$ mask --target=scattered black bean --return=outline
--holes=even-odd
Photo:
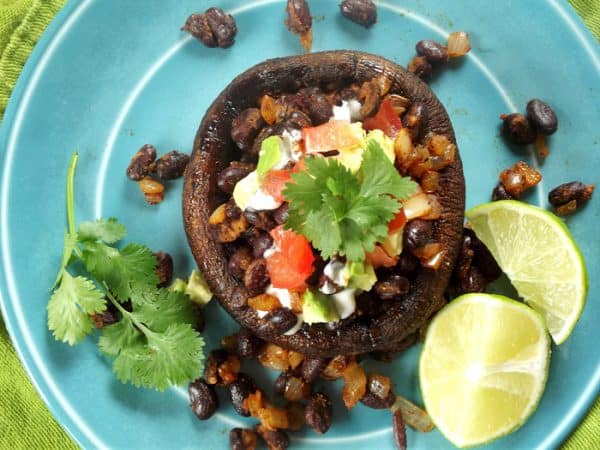
[[[297,96],[298,100],[302,106],[302,110],[307,114],[314,125],[319,125],[328,121],[333,114],[332,108],[325,94],[317,87],[306,88],[300,89]]]
[[[541,100],[537,99],[533,99],[528,102],[526,107],[527,115],[534,127],[541,133],[545,135],[551,135],[558,129],[558,120],[555,113],[549,105]]]
[[[211,417],[217,409],[219,405],[218,397],[213,386],[208,384],[203,379],[199,379],[189,384],[188,391],[190,401],[192,410],[197,417],[201,420],[205,420]]]
[[[386,391],[376,377],[368,377],[367,389],[362,398],[361,396],[360,402],[373,409],[386,409],[392,406],[396,398],[394,391],[390,388],[385,395],[381,395],[383,391]]]
[[[232,254],[228,261],[228,272],[238,280],[243,280],[246,271],[253,260],[252,252],[249,247],[245,246],[241,246]]]
[[[190,157],[188,154],[174,150],[165,154],[156,161],[156,173],[159,178],[163,180],[170,180],[178,178],[182,176],[189,161]]]
[[[287,220],[289,216],[289,205],[286,201],[282,205],[273,212],[273,217],[277,224],[284,224]]]
[[[265,259],[261,258],[254,261],[248,266],[244,275],[244,284],[252,297],[263,292],[268,285],[270,281]]]
[[[377,22],[377,12],[376,5],[370,0],[345,0],[341,2],[340,7],[341,14],[348,19],[364,27],[368,28]]]
[[[494,281],[502,274],[502,270],[499,266],[491,253],[484,243],[480,241],[472,230],[465,228],[463,233],[471,236],[471,245],[474,253],[473,256],[473,263],[477,266],[488,282]]]
[[[254,380],[247,374],[241,372],[237,374],[237,379],[227,386],[230,399],[234,410],[240,415],[246,417],[250,416],[249,410],[244,406],[244,402],[250,394],[254,393],[258,388]]]
[[[419,55],[425,57],[429,63],[434,65],[438,64],[442,64],[448,61],[448,53],[446,47],[445,47],[436,41],[432,40],[420,40],[416,45],[416,50]]]
[[[579,181],[573,181],[571,182],[565,183],[558,186],[550,191],[548,197],[550,203],[556,207],[569,203],[571,201],[575,200],[578,207],[587,202],[592,196],[595,186],[594,184],[586,185]]]
[[[241,150],[245,151],[251,148],[256,137],[261,129],[264,125],[264,121],[258,108],[249,108],[244,110],[232,120],[231,137],[234,142]]]
[[[192,14],[187,19],[181,30],[186,31],[201,42],[208,47],[217,47],[216,40],[208,22],[207,18],[205,14]]]
[[[262,233],[254,239],[252,243],[253,253],[253,257],[256,259],[263,258],[265,251],[272,247],[273,243],[272,237],[267,233]]]
[[[408,292],[410,288],[410,283],[408,279],[400,275],[392,275],[385,280],[379,281],[375,284],[375,291],[382,300],[395,300],[400,298]]]
[[[319,377],[321,373],[328,363],[328,359],[315,357],[305,357],[302,363],[301,368],[301,373],[302,377],[306,382],[310,383],[314,383]]]
[[[261,349],[264,344],[264,341],[256,336],[249,330],[245,328],[241,328],[238,334],[238,355],[245,358],[252,358],[258,356]]]
[[[261,332],[272,335],[281,335],[296,325],[297,321],[296,315],[289,308],[280,308],[268,313],[261,319],[262,323],[259,328]]]
[[[257,228],[265,231],[269,231],[274,228],[276,224],[269,211],[263,211],[245,210],[244,215],[248,223],[249,223]]]
[[[470,269],[473,262],[474,254],[474,250],[472,247],[472,238],[471,234],[467,232],[467,229],[464,229],[464,231],[460,250],[457,258],[455,267],[454,272],[458,280],[465,280],[467,277]]]
[[[256,428],[256,432],[260,435],[267,445],[269,450],[286,450],[290,444],[290,440],[288,435],[282,430],[270,430],[259,424]]]
[[[238,428],[234,428],[229,432],[230,446],[231,450],[255,450],[257,443],[257,434],[254,430]]]
[[[98,313],[92,314],[90,317],[93,323],[95,328],[102,329],[103,327],[111,325],[119,321],[117,311],[109,306],[105,311]]]
[[[414,219],[406,223],[403,234],[403,247],[408,250],[412,251],[427,244],[431,238],[432,234],[432,222],[430,221],[419,219]]]
[[[306,406],[305,413],[305,422],[319,434],[323,434],[328,431],[331,425],[332,415],[332,405],[331,401],[327,395],[321,392],[317,392],[312,394]]]
[[[413,142],[417,142],[419,139],[422,131],[425,127],[428,120],[428,110],[425,104],[417,102],[410,106],[402,118],[403,127],[407,128],[409,131]]]
[[[237,33],[237,27],[233,16],[224,13],[222,9],[213,7],[206,10],[204,14],[193,14],[189,16],[181,30],[186,31],[199,40],[208,47],[216,47],[227,48],[233,45],[235,37]]]
[[[308,32],[312,26],[312,18],[310,14],[309,6],[305,0],[288,0],[286,7],[288,18],[285,22],[287,27],[292,33],[301,34]]]
[[[392,420],[394,441],[396,445],[399,450],[407,450],[406,429],[405,424],[402,415],[401,409],[399,409],[394,412]]]
[[[511,200],[516,198],[511,195],[511,194],[507,192],[503,184],[502,183],[498,183],[494,189],[492,193],[492,201],[505,200]]]
[[[503,121],[502,130],[505,136],[511,141],[520,145],[525,145],[533,143],[535,141],[536,135],[535,131],[530,121],[525,115],[518,113],[513,113],[511,114],[504,114],[500,116],[501,120]]]
[[[253,164],[239,162],[233,161],[229,166],[219,173],[217,180],[217,185],[221,191],[228,194],[232,194],[236,184],[256,168]]]
[[[149,144],[145,144],[138,150],[131,160],[126,172],[128,178],[135,181],[139,181],[150,173],[153,169],[154,162],[157,154],[155,147]]]
[[[423,56],[415,56],[409,63],[408,67],[408,71],[414,74],[423,80],[427,81],[431,78],[433,71],[431,63]]]
[[[258,134],[254,140],[252,147],[248,148],[243,156],[248,155],[252,157],[258,157],[261,147],[263,141],[269,137],[275,135],[280,135],[283,131],[283,129],[277,126],[265,126],[260,130]]]
[[[468,293],[485,292],[486,287],[487,283],[486,279],[478,267],[474,265],[471,265],[467,273],[465,278],[461,280],[459,285],[460,293]]]
[[[172,278],[173,274],[173,262],[172,258],[168,253],[164,252],[158,252],[154,254],[157,261],[157,265],[155,270],[159,280],[158,287],[166,287],[170,282]]]
[[[284,117],[284,124],[286,128],[294,128],[300,130],[306,128],[311,127],[312,123],[311,119],[307,114],[302,111],[298,110],[293,110]]]
[[[407,251],[403,251],[400,256],[397,266],[398,270],[401,274],[409,276],[413,274],[419,266],[420,263],[417,257],[416,257],[411,253]]]

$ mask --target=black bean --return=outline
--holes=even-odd
[[[472,247],[472,239],[470,235],[465,228],[463,235],[461,246],[456,262],[454,272],[458,280],[462,281],[466,279],[472,264],[474,255],[474,251]]]
[[[423,56],[416,56],[408,63],[408,71],[414,74],[423,80],[428,80],[432,77],[433,69],[431,63]]]
[[[558,186],[550,191],[548,197],[550,203],[556,207],[567,203],[573,200],[577,201],[577,207],[588,201],[592,196],[595,186],[593,185],[586,185],[579,181],[573,181],[571,182],[565,183]]]
[[[284,116],[284,124],[286,128],[294,128],[299,130],[310,127],[312,125],[312,121],[308,115],[302,111],[298,110],[293,110]]]
[[[406,223],[403,234],[403,245],[405,249],[412,251],[427,244],[431,238],[432,234],[432,222],[430,221],[419,219],[414,219]]]
[[[478,239],[474,232],[470,229],[464,229],[464,233],[471,236],[471,246],[473,250],[473,262],[485,277],[488,283],[497,279],[502,274],[502,270],[499,266],[491,253],[484,243]]]
[[[288,374],[286,372],[282,372],[276,379],[274,383],[274,391],[276,395],[278,395],[283,396],[285,392],[288,378]]]
[[[211,417],[217,409],[219,405],[218,397],[213,386],[208,384],[203,379],[199,379],[189,384],[188,391],[190,401],[192,410],[197,417],[201,420],[205,420]]]
[[[172,278],[173,274],[173,262],[172,258],[168,253],[164,252],[156,252],[154,255],[157,261],[157,265],[155,270],[159,280],[158,287],[166,287],[170,282]]]
[[[248,358],[252,358],[257,356],[261,349],[264,344],[264,341],[256,336],[249,330],[245,328],[241,328],[238,334],[238,355],[242,357]]]
[[[203,377],[206,382],[211,385],[217,384],[221,382],[218,372],[218,367],[226,361],[228,357],[228,352],[222,349],[215,349],[209,353],[208,357],[205,362],[204,371]]]
[[[324,358],[312,357],[305,357],[302,363],[301,368],[301,373],[302,377],[306,382],[310,383],[314,383],[319,377],[321,373],[328,363],[328,359]]]
[[[378,281],[375,285],[375,291],[382,300],[395,300],[400,298],[408,292],[410,288],[410,283],[408,279],[400,275],[393,275],[382,281]]]
[[[149,144],[145,144],[138,150],[131,160],[126,172],[128,178],[135,181],[139,181],[146,176],[152,171],[154,161],[156,157],[156,151],[155,147]]]
[[[282,430],[270,430],[259,424],[256,428],[256,432],[260,435],[267,445],[269,450],[286,450],[290,444],[290,440],[287,434]]]
[[[270,335],[281,335],[296,325],[297,321],[296,315],[289,308],[280,308],[270,312],[263,317],[259,330]]]
[[[428,109],[424,103],[414,102],[408,109],[402,118],[403,127],[407,128],[409,131],[413,142],[417,142],[419,139],[422,132],[425,128],[428,120]]]
[[[420,264],[418,259],[411,253],[407,251],[403,251],[400,256],[397,267],[400,273],[404,275],[412,275],[416,270]]]
[[[236,184],[254,170],[255,166],[253,164],[237,162],[232,162],[229,166],[219,173],[217,180],[217,185],[221,191],[228,194],[232,194]]]
[[[530,121],[525,115],[518,113],[507,114],[509,115],[504,114],[500,116],[501,120],[503,121],[502,130],[505,136],[511,141],[520,145],[525,145],[533,143],[535,141],[536,135],[535,131]]]
[[[464,279],[460,280],[459,288],[461,293],[468,293],[485,292],[487,282],[484,276],[476,265],[471,265]]]
[[[189,161],[190,157],[188,154],[174,150],[165,154],[156,161],[156,173],[159,178],[163,180],[170,180],[178,178],[182,176]]]
[[[444,63],[448,61],[448,56],[447,49],[442,45],[436,41],[432,40],[420,40],[416,45],[416,50],[419,55],[425,57],[429,63],[433,64],[437,64]]]
[[[287,220],[289,216],[289,205],[286,201],[282,205],[273,212],[273,217],[275,221],[279,224],[284,224]]]
[[[302,106],[302,110],[307,114],[314,125],[319,125],[328,121],[333,114],[332,107],[328,100],[326,95],[317,87],[312,87],[310,88],[303,88],[298,91],[298,100]]]
[[[320,391],[316,393],[312,394],[306,406],[305,413],[305,422],[319,434],[323,434],[328,431],[331,425],[332,415],[332,404],[328,396]]]
[[[234,428],[229,432],[230,446],[231,450],[255,450],[257,443],[257,434],[254,430],[238,428]]]
[[[244,402],[250,394],[254,393],[258,389],[254,380],[247,374],[241,372],[237,374],[237,379],[227,386],[231,402],[234,409],[239,415],[246,417],[250,416],[249,410],[244,406]]]
[[[265,259],[261,258],[254,261],[248,266],[244,275],[244,284],[252,297],[263,292],[268,285],[270,280]]]
[[[116,309],[109,306],[105,311],[98,313],[92,314],[90,317],[96,329],[101,329],[106,326],[114,324],[119,320],[118,315]]]
[[[258,156],[261,148],[262,142],[269,137],[275,135],[280,135],[283,131],[283,129],[277,126],[264,126],[259,132],[250,148],[245,151],[247,152],[243,155],[250,155],[256,157]]]
[[[503,184],[502,183],[498,183],[494,189],[492,193],[492,201],[505,200],[512,200],[516,198],[511,195],[511,194],[507,192]]]
[[[377,19],[377,12],[376,5],[370,0],[345,0],[341,2],[340,7],[341,14],[348,19],[364,27],[369,27],[376,23]]]
[[[305,0],[287,0],[286,10],[289,18],[285,21],[286,25],[290,31],[296,34],[302,34],[310,31],[312,24],[312,18],[310,14],[309,6]]]
[[[187,19],[181,30],[186,31],[201,42],[208,47],[216,47],[217,43],[214,35],[211,29],[205,14],[192,14]]]
[[[534,127],[541,133],[545,135],[551,135],[558,129],[558,120],[555,113],[548,104],[538,99],[533,99],[528,102],[526,107],[527,115]]]
[[[399,450],[407,450],[406,429],[405,424],[402,415],[401,409],[399,409],[394,412],[392,420],[394,441],[396,445]]]
[[[241,150],[246,151],[252,147],[254,140],[265,123],[258,108],[247,108],[232,120],[231,137],[234,142]]]
[[[369,407],[373,409],[386,409],[392,406],[395,401],[396,397],[394,391],[390,388],[386,395],[382,397],[378,391],[377,380],[369,377],[367,384],[367,389],[362,398],[361,396],[360,402]]]
[[[261,233],[260,235],[253,239],[252,243],[253,253],[253,257],[256,259],[263,258],[265,251],[272,247],[273,243],[272,237],[267,233]]]
[[[248,223],[259,229],[266,231],[270,231],[272,229],[277,225],[271,216],[270,212],[266,211],[245,210],[244,215]]]
[[[237,33],[237,27],[234,19],[232,15],[227,14],[220,8],[211,7],[204,12],[209,26],[218,47],[227,48],[233,45],[235,37]]]
[[[238,248],[228,260],[228,272],[238,280],[243,280],[245,272],[253,260],[252,252],[249,247],[243,246]]]

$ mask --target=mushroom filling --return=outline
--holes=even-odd
[[[244,110],[232,121],[231,138],[241,151],[241,160],[231,162],[217,177],[217,186],[229,199],[213,211],[209,221],[215,239],[223,245],[228,259],[228,271],[249,292],[248,305],[261,318],[270,315],[285,324],[281,333],[287,335],[295,334],[303,324],[325,323],[334,327],[356,320],[366,321],[385,312],[393,302],[401,302],[409,292],[417,272],[424,268],[437,271],[446,252],[442,245],[431,237],[442,210],[436,193],[445,168],[455,160],[456,147],[448,136],[437,134],[422,135],[428,118],[427,106],[389,92],[391,82],[382,75],[359,84],[355,83],[330,91],[316,87],[300,89],[297,93],[262,97],[257,107]]]

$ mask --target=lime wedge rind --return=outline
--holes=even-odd
[[[542,315],[556,345],[564,342],[572,332],[583,310],[588,287],[587,273],[582,253],[565,224],[555,215],[541,208],[512,200],[506,200],[480,205],[466,212],[466,216],[478,238],[484,242],[523,299]]]
[[[550,358],[550,341],[542,316],[522,303],[500,295],[488,294],[468,294],[457,298],[436,315],[429,327],[419,365],[421,389],[426,408],[440,431],[455,445],[462,448],[486,444],[512,432],[521,426],[534,412],[541,398],[546,382]],[[481,321],[501,320],[507,310],[511,310],[526,318],[538,340],[522,349],[509,359],[499,364],[483,364],[476,370],[472,369],[473,364],[477,369],[477,363],[472,361],[459,377],[455,372],[456,368],[447,369],[438,364],[436,353],[449,350],[443,347],[454,341],[443,337],[443,330],[449,321],[459,322],[468,315],[471,308],[482,309]],[[516,416],[507,418],[503,426],[492,429],[472,427],[473,418],[465,417],[463,422],[456,422],[456,417],[474,415],[484,417],[496,414],[495,407],[487,409],[476,406],[482,403],[475,388],[469,391],[466,387],[473,379],[477,380],[476,385],[492,392],[501,392],[510,399],[526,397],[526,403]],[[484,359],[486,351],[490,351],[489,336],[484,325],[478,332],[488,336],[473,335],[468,328],[462,328],[464,334],[469,333],[479,359]],[[532,386],[520,386],[505,377],[513,376],[530,378]],[[458,343],[454,348],[464,350],[463,343]],[[439,374],[431,373],[431,364],[434,368]],[[460,355],[454,354],[455,359],[461,360]],[[509,328],[505,331],[508,337],[511,332]]]

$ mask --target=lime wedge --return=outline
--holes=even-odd
[[[480,205],[467,212],[466,216],[478,238],[486,245],[521,297],[533,308],[541,314],[552,337],[556,344],[562,344],[571,333],[584,307],[588,284],[585,265],[581,252],[567,228],[559,218],[546,210],[517,201],[507,200]]]
[[[527,306],[503,296],[487,294],[467,294],[454,300],[437,314],[429,326],[420,360],[420,383],[425,406],[433,421],[439,429],[455,446],[462,447],[483,444],[509,433],[519,427],[534,411],[544,390],[550,358],[550,340],[542,319],[539,314]]]

